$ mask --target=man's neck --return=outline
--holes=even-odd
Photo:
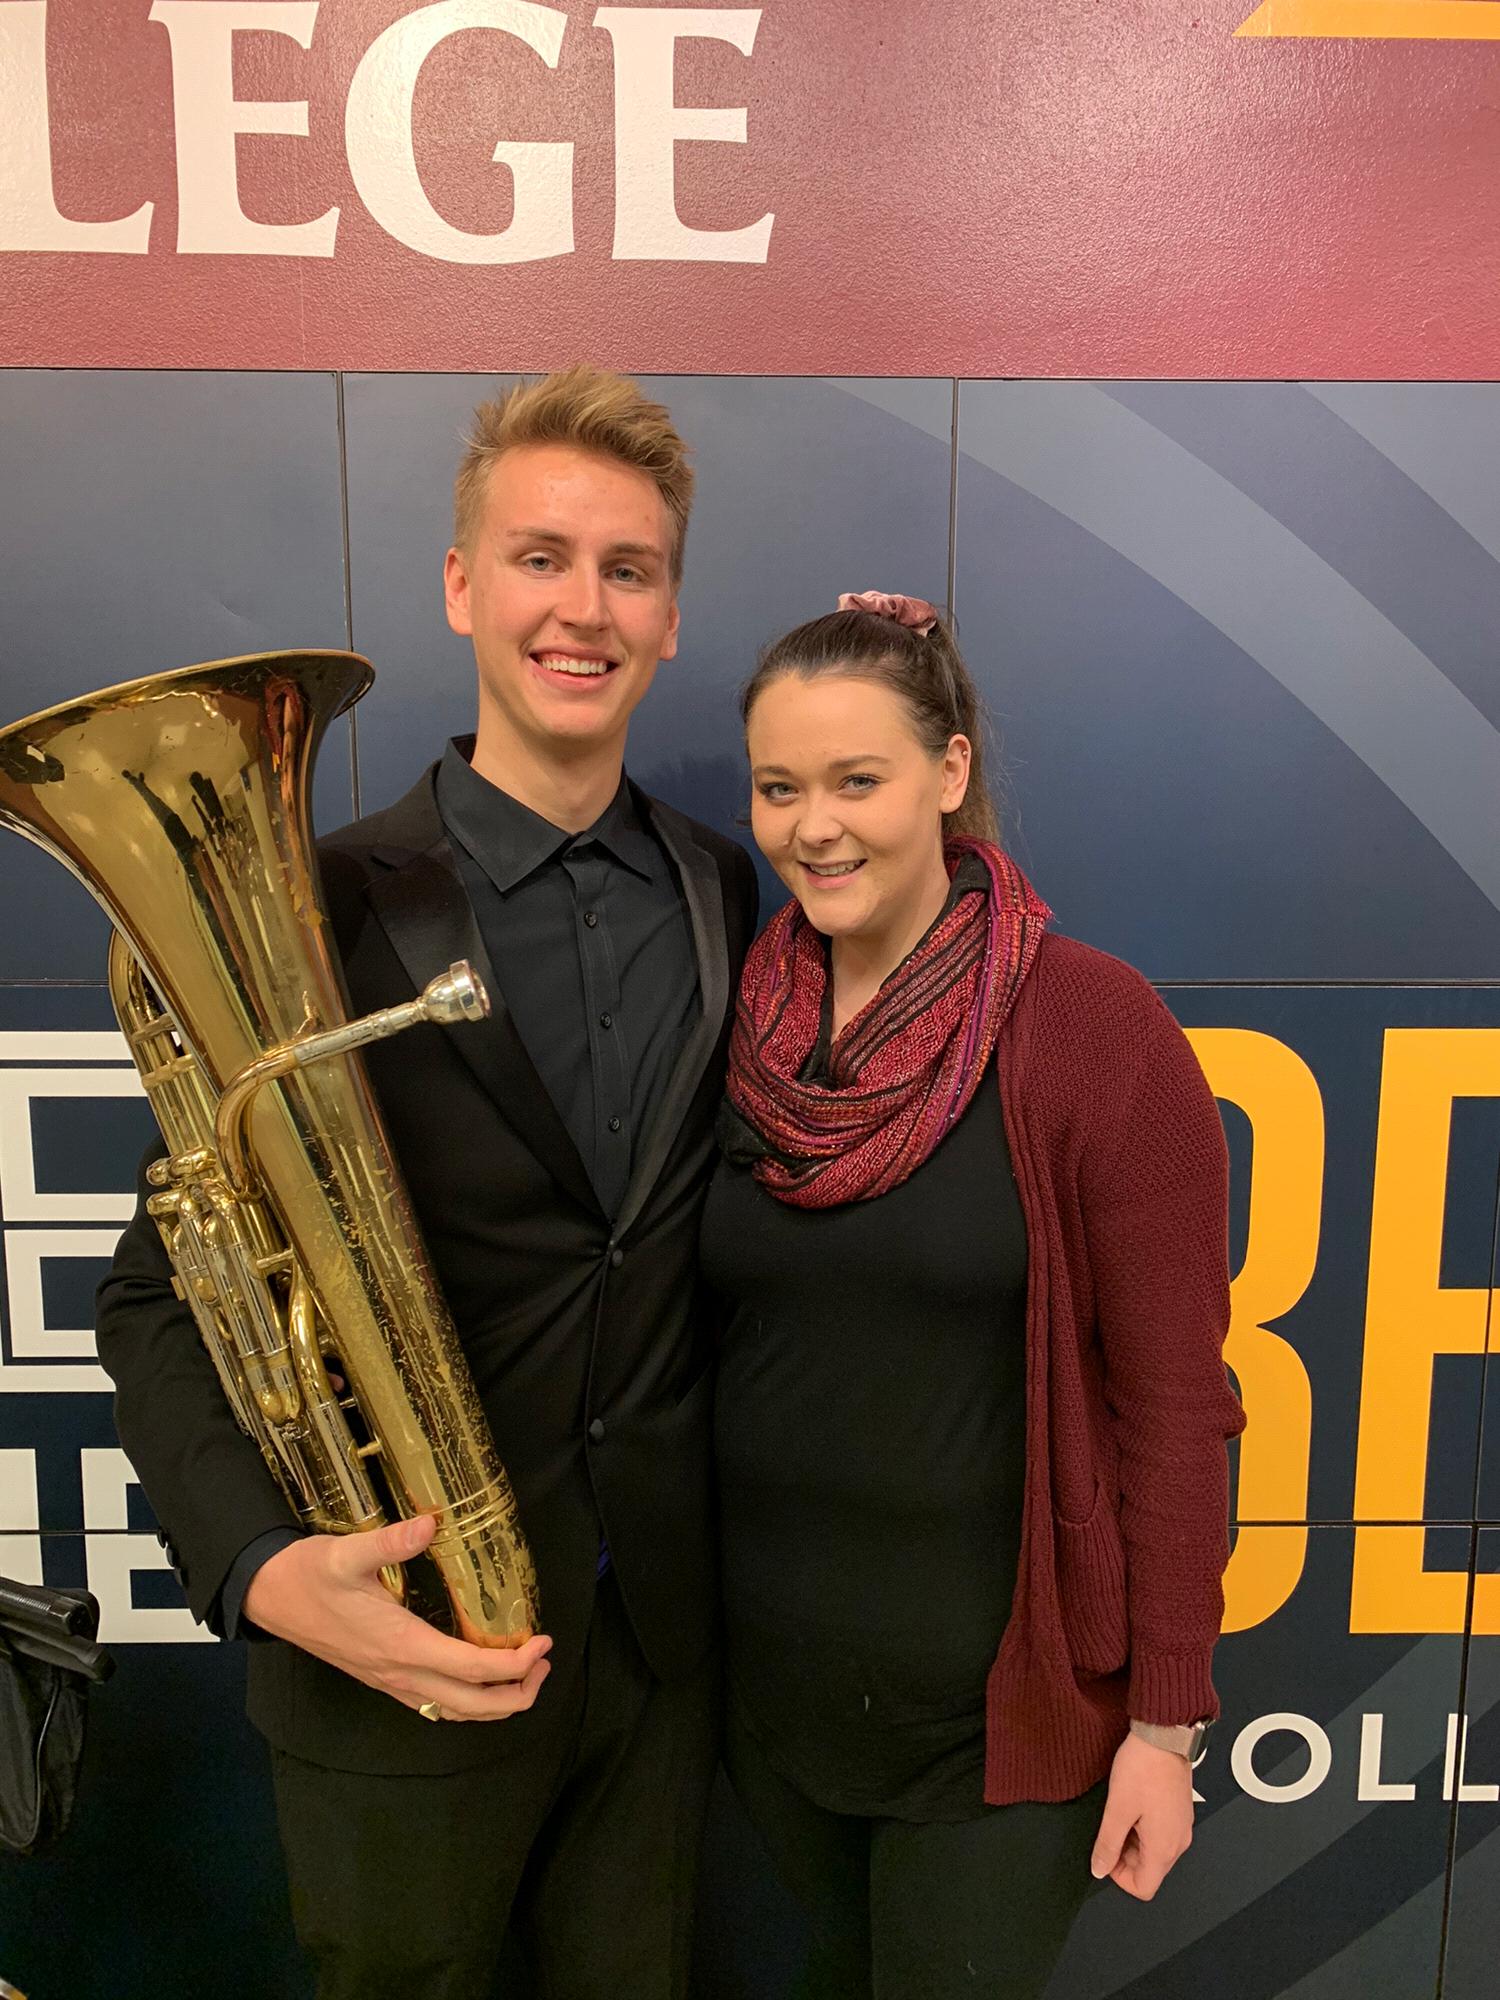
[[[623,742],[581,748],[572,756],[544,755],[523,742],[487,736],[481,724],[471,760],[473,770],[552,824],[570,833],[580,832],[597,822],[619,789],[623,764]]]

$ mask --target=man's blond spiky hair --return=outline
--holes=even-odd
[[[633,380],[582,364],[518,387],[476,408],[454,487],[454,541],[461,552],[470,550],[483,507],[490,471],[506,451],[529,444],[563,444],[594,452],[647,474],[660,491],[672,525],[671,575],[674,591],[681,583],[686,532],[695,479],[684,446],[665,407],[648,399]]]

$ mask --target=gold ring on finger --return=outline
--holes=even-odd
[[[442,1709],[436,1701],[429,1700],[419,1705],[417,1712],[424,1718],[432,1722],[441,1722],[444,1718]]]

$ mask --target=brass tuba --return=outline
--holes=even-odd
[[[407,1004],[352,1021],[318,893],[309,804],[312,765],[327,724],[367,690],[374,672],[359,656],[333,651],[267,654],[196,665],[123,684],[17,722],[0,733],[0,821],[64,862],[114,923],[108,978],[116,1011],[166,1143],[147,1203],[239,1425],[256,1441],[301,1524],[316,1531],[354,1533],[426,1511],[438,1525],[425,1562],[383,1573],[390,1588],[435,1622],[475,1644],[520,1645],[539,1625],[535,1572],[466,1361],[436,1283],[357,1048],[425,1020],[451,1023],[487,1014],[489,1001],[469,966],[454,966]]]

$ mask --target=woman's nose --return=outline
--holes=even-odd
[[[842,829],[830,799],[811,797],[806,802],[797,823],[794,838],[808,846],[821,846],[830,844],[840,836]]]

